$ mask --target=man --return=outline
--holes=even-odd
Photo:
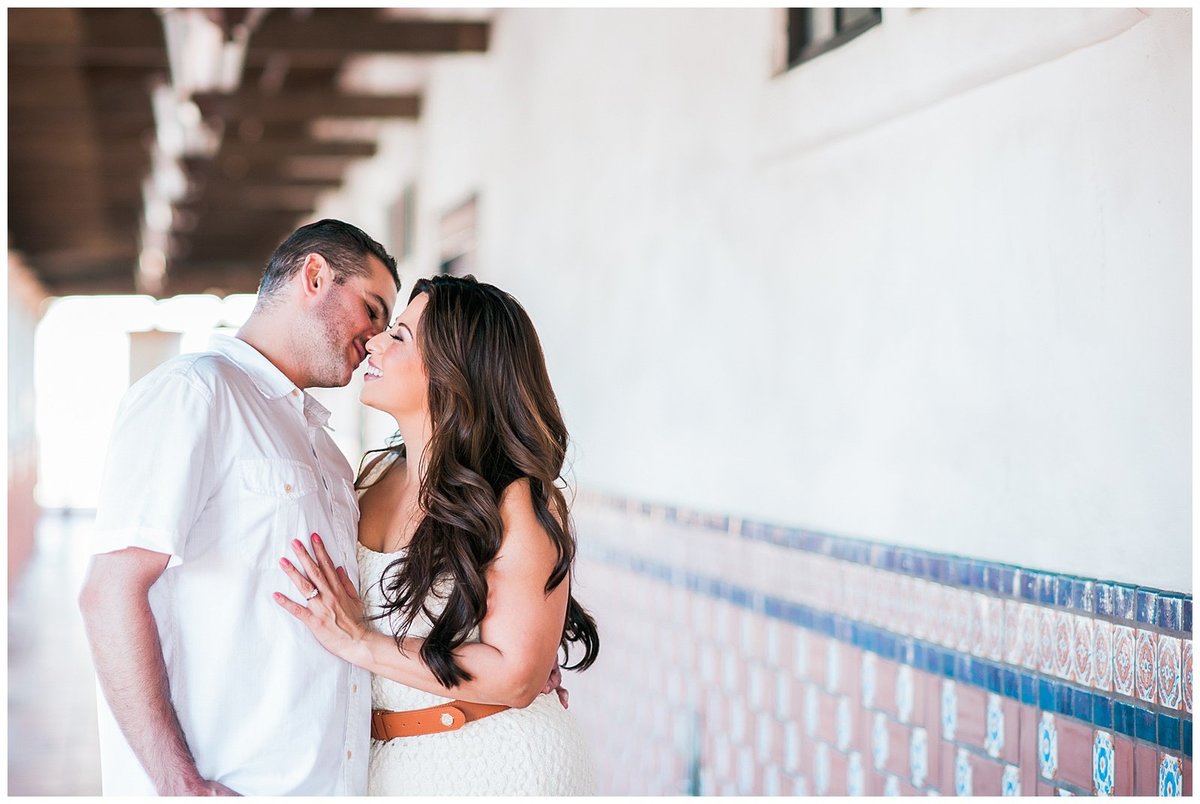
[[[399,285],[395,259],[357,227],[331,219],[300,227],[279,246],[266,268],[252,315],[234,338],[216,336],[209,352],[179,356],[159,367],[129,389],[117,417],[97,510],[94,555],[79,599],[102,693],[100,717],[103,786],[105,795],[362,794],[366,792],[371,684],[369,674],[326,653],[301,625],[272,601],[271,592],[293,592],[278,562],[294,539],[320,532],[335,559],[355,579],[357,508],[351,468],[324,429],[330,413],[302,389],[345,386],[366,354],[365,342],[386,328]]]

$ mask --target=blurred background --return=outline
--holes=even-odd
[[[352,221],[399,259],[404,298],[418,276],[473,273],[520,298],[538,327],[573,442],[571,474],[580,547],[576,595],[599,618],[601,661],[567,683],[606,794],[924,794],[1191,793],[1192,12],[1188,9],[156,9],[8,9],[8,793],[98,795],[93,676],[75,604],[110,424],[124,389],[159,363],[245,321],[269,253],[296,226],[326,216]],[[390,420],[357,404],[359,377],[348,388],[317,391],[350,463],[391,434]]]

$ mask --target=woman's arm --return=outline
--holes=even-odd
[[[480,643],[463,644],[454,654],[473,679],[452,688],[443,687],[419,658],[420,638],[405,638],[402,653],[390,636],[368,629],[362,619],[362,605],[342,567],[335,569],[318,537],[312,538],[315,561],[298,541],[292,543],[307,579],[284,559],[284,568],[303,595],[315,585],[319,593],[306,608],[277,594],[276,601],[310,628],[321,644],[338,656],[383,677],[432,694],[478,702],[523,707],[529,705],[543,689],[556,662],[569,592],[569,581],[562,583],[547,596],[543,589],[557,558],[553,543],[535,516],[527,479],[513,482],[502,495],[500,510],[504,532],[500,550],[488,573],[487,613],[480,626]]]

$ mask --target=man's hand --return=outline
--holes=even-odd
[[[546,694],[552,691],[556,692],[563,708],[565,709],[569,708],[569,694],[567,689],[562,686],[562,675],[559,667],[556,663],[549,676],[545,685],[541,690],[541,694]]]
[[[227,795],[236,794],[218,783],[205,780],[199,775],[171,699],[168,679],[156,623],[148,602],[149,589],[165,570],[170,556],[139,548],[129,548],[93,556],[79,597],[80,607],[101,690],[122,732],[158,792],[163,795]]]

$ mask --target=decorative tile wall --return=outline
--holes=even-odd
[[[608,497],[579,495],[574,512],[581,540],[576,590],[602,626],[602,658],[594,669],[569,679],[573,708],[593,743],[601,794],[806,795],[945,795],[1191,794],[1192,596],[851,539]]]

